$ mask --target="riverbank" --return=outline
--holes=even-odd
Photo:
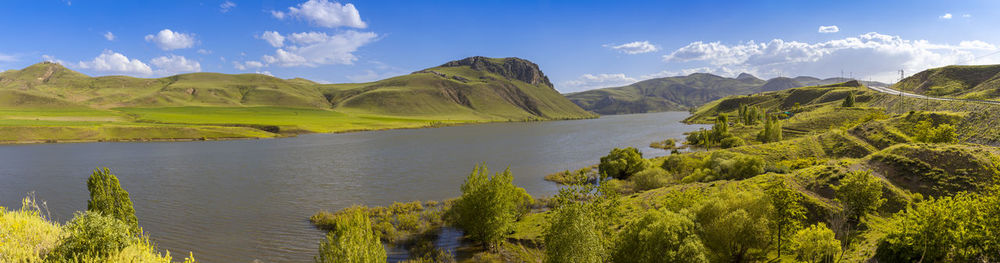
[[[74,143],[95,142],[157,142],[256,139],[292,137],[303,134],[322,133],[343,133],[400,129],[414,129],[485,123],[560,120],[568,119],[531,119],[517,120],[483,116],[420,116],[408,117],[386,116],[362,113],[345,113],[336,111],[299,108],[267,107],[168,107],[164,108],[120,108],[104,110],[90,109],[0,109],[0,144]]]

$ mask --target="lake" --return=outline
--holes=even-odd
[[[88,197],[86,179],[95,167],[109,167],[130,194],[141,226],[161,248],[170,250],[176,257],[192,251],[200,262],[311,262],[325,233],[311,226],[307,217],[320,210],[334,211],[353,205],[387,205],[394,201],[439,200],[458,197],[460,186],[476,164],[486,161],[491,171],[498,172],[509,166],[515,177],[515,183],[535,196],[554,195],[558,185],[542,180],[546,174],[596,164],[612,147],[638,147],[646,157],[666,155],[666,151],[648,148],[650,142],[671,138],[683,138],[682,133],[708,126],[683,124],[679,122],[690,114],[683,112],[659,113],[607,116],[598,119],[515,123],[497,123],[436,128],[332,134],[311,134],[281,139],[182,142],[46,144],[0,146],[0,206],[17,207],[21,198],[33,190],[39,201],[45,200],[53,218],[62,222],[72,218],[74,211],[85,210]]]

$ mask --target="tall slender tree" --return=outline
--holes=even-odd
[[[129,193],[122,188],[117,177],[111,173],[108,168],[98,169],[94,170],[92,174],[88,179],[87,186],[90,193],[90,197],[87,210],[101,213],[102,215],[109,216],[122,221],[128,225],[134,234],[140,234],[140,230],[133,205],[129,197]]]

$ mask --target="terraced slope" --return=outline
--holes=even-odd
[[[944,67],[925,70],[904,79],[891,87],[892,89],[931,96],[968,99],[993,100],[1000,98],[1000,65],[964,66],[953,65]]]

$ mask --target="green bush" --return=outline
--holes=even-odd
[[[835,257],[841,253],[841,242],[835,238],[834,232],[827,227],[824,223],[819,223],[798,231],[792,238],[792,249],[795,253],[798,259],[809,263],[830,262],[835,262]]]
[[[696,226],[690,219],[682,215],[669,211],[654,210],[650,210],[638,221],[627,226],[620,234],[617,246],[612,254],[612,262],[634,262],[638,263],[671,262],[708,262],[707,251],[698,235]]]
[[[387,262],[387,257],[386,252],[380,240],[379,233],[373,230],[369,217],[364,212],[363,208],[347,209],[345,213],[340,214],[336,217],[333,230],[327,233],[326,238],[319,246],[319,254],[315,259],[316,262],[326,263],[328,262],[361,263],[370,263]]]
[[[600,233],[597,228],[597,224],[592,214],[582,203],[572,203],[558,208],[554,213],[549,226],[544,233],[545,255],[545,263],[573,263],[577,262],[584,263],[598,263],[603,262],[605,255]]]
[[[139,234],[140,231],[133,205],[128,193],[121,186],[116,176],[110,173],[108,168],[94,170],[92,175],[87,179],[87,186],[90,193],[90,198],[88,201],[88,211],[94,211],[117,219],[123,222],[129,226],[132,234]]]
[[[915,126],[916,134],[916,141],[930,143],[950,143],[956,141],[957,134],[955,126],[946,123],[935,126],[932,125],[930,121],[925,120],[920,122]]]
[[[985,194],[958,193],[954,196],[944,197],[921,202],[894,216],[885,230],[885,237],[878,242],[875,259],[884,262],[915,262],[919,261],[932,262],[1000,262],[1000,224],[1000,220],[997,216],[1000,211],[1000,196],[995,188]]]
[[[95,211],[88,211],[82,213],[78,212],[63,228],[64,237],[59,244],[47,257],[56,260],[73,260],[81,258],[105,258],[119,251],[137,240],[136,236],[132,234],[131,226],[111,216],[107,216]]]
[[[849,92],[847,98],[846,96],[842,104],[842,107],[854,107],[855,105],[856,98],[855,97],[854,92]]]
[[[745,142],[741,138],[733,136],[725,138],[720,141],[720,147],[726,149],[726,148],[730,148],[737,147],[745,145]]]
[[[643,158],[641,152],[631,146],[623,149],[615,148],[606,156],[600,158],[600,163],[598,167],[600,176],[611,177],[618,179],[625,179],[647,168],[650,164],[649,160]]]
[[[492,248],[505,238],[513,229],[515,221],[526,212],[527,206],[534,201],[523,188],[517,187],[513,184],[513,176],[508,169],[491,177],[485,164],[481,167],[477,165],[461,187],[462,195],[454,203],[449,212],[449,216],[452,223],[465,231],[467,235],[474,240],[482,242],[488,247]]]
[[[882,198],[883,188],[881,180],[872,175],[870,171],[851,171],[841,181],[839,186],[835,186],[836,196],[836,200],[842,203],[849,220],[855,223],[860,222],[861,218],[877,210],[887,200]]]
[[[659,188],[667,185],[671,183],[671,175],[664,169],[657,167],[651,167],[632,176],[630,180],[635,184],[636,190],[647,190]]]

